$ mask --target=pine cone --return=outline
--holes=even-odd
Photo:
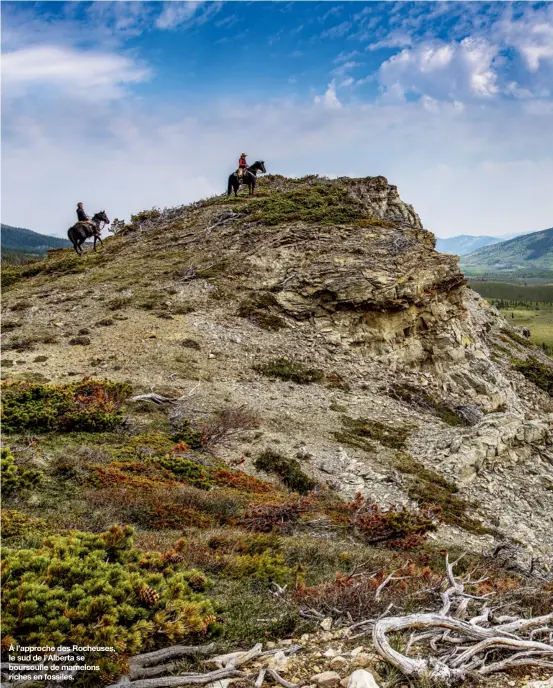
[[[140,590],[138,594],[140,600],[147,604],[151,606],[155,605],[159,600],[159,593],[154,589],[148,585],[144,585]]]
[[[175,564],[182,563],[185,561],[185,557],[181,554],[177,553],[169,553],[165,555],[165,559],[168,564]]]

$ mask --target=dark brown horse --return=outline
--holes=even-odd
[[[266,173],[264,161],[256,161],[245,170],[241,182],[236,172],[229,176],[227,194],[230,196],[233,190],[236,197],[237,196],[240,185],[243,184],[248,186],[249,195],[253,195],[255,189],[257,178],[256,176],[258,171]]]
[[[110,223],[105,211],[100,211],[91,218],[90,223],[83,222],[79,222],[72,226],[68,231],[68,237],[72,243],[77,254],[83,255],[82,244],[89,238],[94,236],[94,251],[96,251],[96,243],[98,240],[102,244],[100,232],[104,225]]]

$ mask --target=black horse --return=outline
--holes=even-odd
[[[72,226],[68,231],[68,237],[72,243],[77,254],[82,256],[83,252],[81,245],[90,237],[94,236],[94,251],[96,251],[96,243],[98,240],[102,244],[100,233],[104,225],[110,223],[105,211],[100,211],[91,218],[90,223],[83,222],[79,222]]]
[[[264,161],[257,161],[249,166],[243,174],[242,180],[241,182],[236,172],[229,176],[228,185],[228,190],[227,195],[230,196],[233,190],[236,197],[240,186],[242,184],[248,185],[249,195],[253,195],[257,179],[257,172],[260,171],[265,174],[266,172]]]

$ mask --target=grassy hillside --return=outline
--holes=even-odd
[[[544,269],[553,270],[553,227],[545,230],[526,235],[504,242],[482,248],[462,258],[461,263],[462,268],[468,273],[475,274],[488,271],[499,272],[509,272],[527,269]]]

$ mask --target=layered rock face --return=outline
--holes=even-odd
[[[64,297],[79,287],[79,275],[49,276],[14,289],[14,298],[48,289],[49,308],[37,301],[22,329],[67,320],[74,330],[109,314],[101,300],[113,298],[114,285],[128,305],[119,343],[141,340],[133,355],[120,358],[111,378],[138,379],[146,390],[173,385],[176,393],[189,394],[191,372],[178,373],[183,351],[180,342],[190,336],[201,343],[201,353],[187,354],[186,363],[194,369],[194,408],[213,410],[231,401],[256,409],[264,420],[263,438],[232,446],[223,458],[234,459],[237,451],[249,457],[259,448],[277,445],[280,452],[299,458],[304,471],[350,498],[358,491],[381,504],[424,502],[433,488],[423,469],[428,469],[456,484],[474,519],[482,521],[482,530],[466,532],[462,523],[451,522],[438,533],[445,542],[492,551],[503,538],[516,538],[545,571],[553,565],[553,497],[552,401],[545,387],[530,380],[552,375],[553,362],[509,325],[498,312],[467,287],[456,257],[435,252],[435,238],[384,177],[329,180],[312,177],[299,180],[271,177],[260,181],[256,197],[216,198],[189,206],[142,215],[106,244],[99,266],[89,269],[95,284],[94,300],[88,302],[86,320],[81,308],[62,307]],[[76,351],[70,359],[62,346],[48,345],[52,375],[59,379],[76,370],[88,371],[89,361],[118,347],[117,324],[94,334],[86,355]],[[296,384],[255,372],[257,365],[281,358],[319,370],[330,383]],[[191,312],[161,321],[132,305],[154,287],[174,304],[194,304]],[[538,371],[526,377],[519,371],[525,360]],[[248,457],[243,469],[254,473],[254,462]],[[386,431],[402,430],[392,443]]]

